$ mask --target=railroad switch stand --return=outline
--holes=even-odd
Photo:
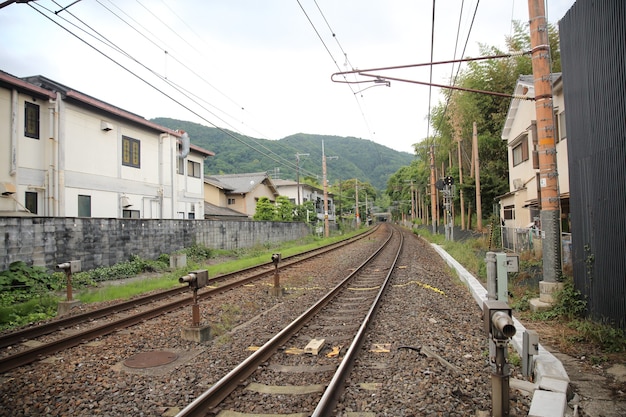
[[[491,382],[492,380],[492,417],[498,417],[509,416],[510,407],[509,402],[509,385],[510,369],[507,360],[507,351],[509,339],[515,335],[516,331],[512,318],[511,309],[508,304],[502,301],[492,300],[485,300],[483,306],[483,319],[486,333],[489,335],[489,358],[492,369]]]
[[[72,273],[81,272],[81,260],[74,260],[66,262],[57,265],[57,268],[65,271],[67,284],[66,285],[66,300],[58,303],[58,315],[63,315],[67,313],[74,307],[80,304],[80,300],[73,300],[72,289]]]
[[[198,290],[208,284],[208,270],[197,270],[179,278],[179,283],[187,283],[192,291],[193,296],[192,313],[192,325],[189,327],[183,328],[181,332],[183,339],[199,342],[202,342],[210,339],[210,326],[200,326],[200,312],[198,302]]]

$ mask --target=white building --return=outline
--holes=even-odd
[[[540,213],[539,196],[540,191],[537,180],[539,172],[538,147],[538,141],[535,104],[535,100],[520,100],[512,99],[502,134],[502,139],[507,141],[508,149],[509,181],[509,192],[500,197],[501,217],[504,221],[504,226],[514,228],[526,228],[536,223]],[[567,145],[567,134],[565,124],[565,113],[562,78],[560,74],[553,74],[553,100],[556,150],[562,222],[562,232],[569,232],[569,179]],[[529,75],[520,76],[513,94],[534,97],[534,88],[533,77]]]
[[[300,205],[308,201],[314,202],[316,209],[316,217],[320,220],[324,220],[324,207],[323,203],[324,199],[324,195],[323,190],[305,183],[299,183],[295,181],[289,180],[274,179],[273,181],[281,196],[287,196],[293,204]],[[327,193],[328,199],[328,215],[329,221],[333,222],[336,220],[335,211],[335,206],[332,193]]]
[[[160,126],[141,117],[40,76],[18,78],[0,70],[0,195],[0,216],[31,215],[57,217],[144,218],[204,218],[203,160],[214,153],[190,144],[186,134]]]

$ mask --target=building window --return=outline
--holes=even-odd
[[[515,218],[515,207],[512,205],[508,206],[505,206],[503,211],[504,219],[505,220],[514,220]]]
[[[130,210],[124,209],[122,213],[122,217],[124,218],[135,219],[139,219],[140,217],[140,211],[138,210]]]
[[[28,211],[33,214],[38,214],[38,194],[35,192],[27,192],[29,191],[25,192],[25,206]]]
[[[512,151],[513,161],[513,165],[515,166],[529,159],[528,140],[528,133],[527,131],[514,140],[518,144],[513,147]]]
[[[195,219],[195,213],[190,212],[189,214],[188,212],[188,219]]]
[[[557,138],[560,142],[560,140],[564,140],[567,138],[567,134],[565,120],[565,111],[558,113],[557,118],[557,123],[558,127]]]
[[[123,136],[122,139],[122,165],[138,168],[140,168],[140,141],[138,140]]]
[[[40,106],[33,103],[25,102],[25,117],[24,136],[32,138],[39,139],[40,135]]]
[[[235,199],[233,198],[228,198],[228,200],[227,204],[230,205],[234,205],[235,203]]]
[[[192,161],[188,161],[187,166],[188,171],[187,175],[191,177],[200,178],[201,176],[200,163]]]
[[[91,217],[91,196],[85,195],[78,195],[78,217]]]
[[[183,158],[178,158],[177,173],[180,175],[184,175],[184,165],[185,159]]]

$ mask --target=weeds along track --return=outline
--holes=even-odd
[[[265,414],[269,413],[308,416],[325,416],[330,415],[363,340],[367,326],[387,285],[402,246],[403,237],[397,229],[389,228],[389,236],[377,251],[298,317],[257,349],[248,357],[177,415],[181,417],[242,413]],[[319,354],[327,345],[332,347],[331,352],[325,355]],[[308,376],[304,385],[301,376],[304,372]],[[268,392],[281,395],[267,396]],[[343,358],[338,364],[337,357]]]
[[[70,315],[46,323],[25,328],[17,331],[0,335],[0,348],[4,348],[0,354],[0,373],[32,362],[60,351],[131,326],[141,322],[192,304],[187,287],[183,286],[149,294],[82,313]],[[262,279],[274,271],[274,263],[270,260],[269,262],[211,278],[209,287],[199,292],[198,296],[200,300],[212,297],[222,292]],[[376,229],[372,228],[364,233],[343,241],[284,258],[280,268],[289,268],[369,237]]]

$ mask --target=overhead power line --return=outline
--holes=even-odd
[[[329,48],[326,44],[323,38],[313,22],[309,16],[299,0],[297,0],[299,6],[321,42],[336,67],[340,72],[341,70],[337,62]],[[366,126],[368,132],[371,134],[372,131],[370,127],[360,102],[359,101],[353,88],[350,85],[350,89],[352,92],[362,117]],[[336,39],[336,35],[328,25],[329,28],[334,38]]]
[[[92,49],[164,96],[203,120],[223,133],[277,163],[282,163],[295,169],[296,165],[291,161],[285,159],[277,155],[272,155],[261,151],[230,132],[218,126],[195,110],[145,79],[110,56],[85,40],[40,10],[39,8],[43,9],[52,14],[58,16],[52,11],[38,4],[34,7],[31,3],[27,4],[38,13]],[[80,28],[73,23],[62,17],[60,18],[97,40],[106,44],[110,47],[133,61],[178,91],[195,104],[200,105],[196,101],[192,99],[182,91],[176,88],[169,80],[165,79],[157,73],[140,62],[103,36],[73,15],[72,16],[99,35],[103,39],[98,39],[93,35]],[[204,110],[216,116],[205,108],[200,106]],[[317,174],[310,173],[312,176]]]

